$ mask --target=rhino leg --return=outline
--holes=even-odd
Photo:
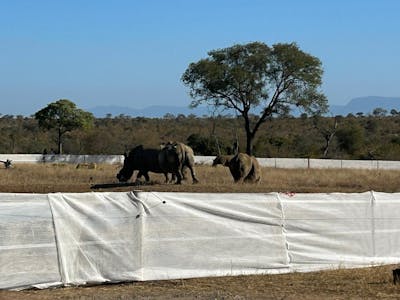
[[[181,171],[182,175],[182,179],[185,180],[187,179],[186,173],[186,169],[189,168],[185,165],[183,165]]]
[[[174,173],[176,177],[176,184],[181,184],[182,178],[182,174],[180,170],[178,170],[178,171]]]
[[[244,177],[242,176],[236,176],[238,177],[234,177],[234,182],[237,183],[243,183],[244,181]]]
[[[189,167],[191,174],[193,182],[193,183],[197,183],[199,182],[197,178],[196,177],[195,171],[193,167],[191,166],[189,166]]]
[[[259,183],[261,179],[260,173],[254,165],[252,169],[250,172],[246,177],[244,181],[246,182],[253,183]]]
[[[149,182],[150,180],[149,176],[147,171],[144,171],[140,170],[137,175],[137,179],[138,179],[143,176],[145,177],[146,182]]]
[[[246,182],[259,183],[261,180],[261,169],[259,164],[256,158],[254,157],[252,157],[252,167],[249,173],[245,179]]]
[[[193,182],[193,183],[197,183],[199,182],[197,178],[196,177],[195,171],[192,163],[188,162],[187,162],[182,166],[181,171],[182,175],[182,179],[185,180],[187,179],[186,172],[187,169],[191,170],[190,171]]]
[[[173,173],[170,180],[169,177],[168,173],[164,173],[165,179],[165,183],[167,184],[173,181],[174,179],[174,175]]]

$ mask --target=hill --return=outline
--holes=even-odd
[[[115,106],[98,106],[87,109],[95,115],[95,117],[102,118],[109,114],[116,116],[122,115],[134,117],[163,118],[167,114],[171,114],[175,116],[182,114],[186,116],[192,114],[201,117],[205,115],[210,116],[211,110],[204,106],[192,109],[184,106],[162,106],[164,105],[151,106],[140,109],[136,109],[131,107]],[[389,113],[393,109],[400,111],[400,97],[366,96],[368,97],[363,97],[353,98],[347,105],[330,105],[330,113],[327,115],[340,115],[347,116],[349,113],[354,114],[361,112],[365,115],[371,114],[375,108],[383,108]],[[298,111],[293,111],[291,115],[298,116],[302,113]],[[224,111],[223,115],[228,114],[235,115],[235,113]]]
[[[164,106],[160,105],[158,106],[151,106],[140,109],[136,109],[131,107],[113,106],[98,106],[88,109],[88,111],[92,112],[95,117],[102,118],[109,114],[113,116],[125,115],[127,116],[138,117],[161,118],[167,114],[172,114],[176,116],[180,114],[187,115],[193,114],[200,117],[204,115],[209,115],[208,107],[199,107],[192,109],[188,107],[172,106]]]
[[[372,96],[363,97],[353,98],[348,104],[344,105],[330,105],[330,113],[333,115],[342,115],[344,116],[350,113],[355,114],[361,112],[366,115],[371,113],[376,108],[382,108],[388,111],[389,114],[392,109],[399,111],[400,109],[400,97],[388,97]]]

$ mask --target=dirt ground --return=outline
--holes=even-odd
[[[0,299],[12,299],[16,300],[29,299],[42,299],[46,300],[55,299],[102,299],[106,300],[117,299],[223,299],[357,299],[400,299],[400,284],[394,285],[392,281],[392,270],[397,266],[380,266],[380,267],[356,269],[344,269],[329,271],[272,275],[245,276],[229,277],[201,278],[178,280],[127,283],[121,284],[113,284],[85,287],[73,287],[42,290],[8,291],[0,291]]]
[[[398,267],[392,265],[358,269],[345,269],[317,272],[251,276],[205,278],[162,281],[122,283],[91,286],[58,288],[41,290],[8,291],[0,289],[0,300],[5,299],[21,300],[26,299],[107,299],[258,299],[400,299],[400,284],[393,285],[392,270]],[[186,182],[180,186],[162,184],[162,178],[153,176],[156,180],[149,185],[139,187],[143,190],[189,192],[267,192],[272,191],[283,192],[287,191],[296,192],[359,192],[370,190],[392,192],[399,191],[400,171],[356,171],[332,170],[328,171],[314,170],[285,170],[267,169],[263,170],[263,181],[258,185],[234,185],[226,169],[202,166],[197,169],[202,183],[195,185]],[[48,193],[55,192],[84,192],[91,191],[90,186],[94,183],[105,183],[115,181],[115,175],[118,170],[117,166],[101,166],[95,170],[78,170],[71,166],[17,166],[12,170],[0,169],[0,192]],[[128,191],[131,187],[115,189],[115,191]]]

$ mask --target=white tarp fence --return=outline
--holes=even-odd
[[[400,170],[400,161],[363,160],[350,160],[328,159],[296,158],[257,158],[262,167],[281,168],[287,168],[291,169],[296,168],[326,168],[349,169],[377,169]],[[49,154],[45,155],[37,154],[0,154],[0,161],[11,160],[14,164],[21,163],[71,163],[75,164],[82,163],[100,163],[115,164],[124,162],[124,155],[55,155]],[[216,156],[195,156],[195,164],[211,165]]]
[[[51,286],[124,281],[137,281],[248,274],[271,274],[297,271],[301,272],[331,268],[370,266],[380,264],[400,263],[400,193],[384,193],[370,192],[345,194],[339,193],[323,194],[237,193],[233,194],[128,192],[129,193],[109,193],[0,194],[0,289],[19,289],[31,287],[47,288]]]
[[[64,155],[48,154],[44,155],[40,154],[0,154],[0,160],[3,161],[10,160],[14,163],[71,163],[75,164],[82,163],[106,163],[111,164],[124,162],[124,155],[76,155],[68,154]]]

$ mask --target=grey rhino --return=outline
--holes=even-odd
[[[164,172],[164,168],[160,167],[159,158],[160,149],[146,149],[141,145],[134,148],[130,151],[128,155],[124,154],[125,158],[123,167],[122,168],[117,175],[118,180],[121,182],[125,182],[129,180],[135,170],[138,170],[137,179],[138,179],[142,176],[144,176],[147,182],[150,180],[148,172],[161,173],[165,174],[166,182],[168,182],[168,173]]]
[[[215,158],[213,162],[213,166],[220,164],[224,166],[228,167],[235,182],[260,182],[261,178],[261,169],[259,164],[256,158],[247,154],[243,153],[239,153],[236,155],[220,155]]]
[[[161,150],[159,154],[159,159],[160,165],[164,172],[171,173],[176,177],[176,183],[180,184],[182,179],[185,179],[185,169],[188,168],[190,170],[193,183],[198,183],[198,179],[196,177],[194,166],[194,153],[191,147],[188,146],[183,143],[170,141],[165,144],[161,144]]]

